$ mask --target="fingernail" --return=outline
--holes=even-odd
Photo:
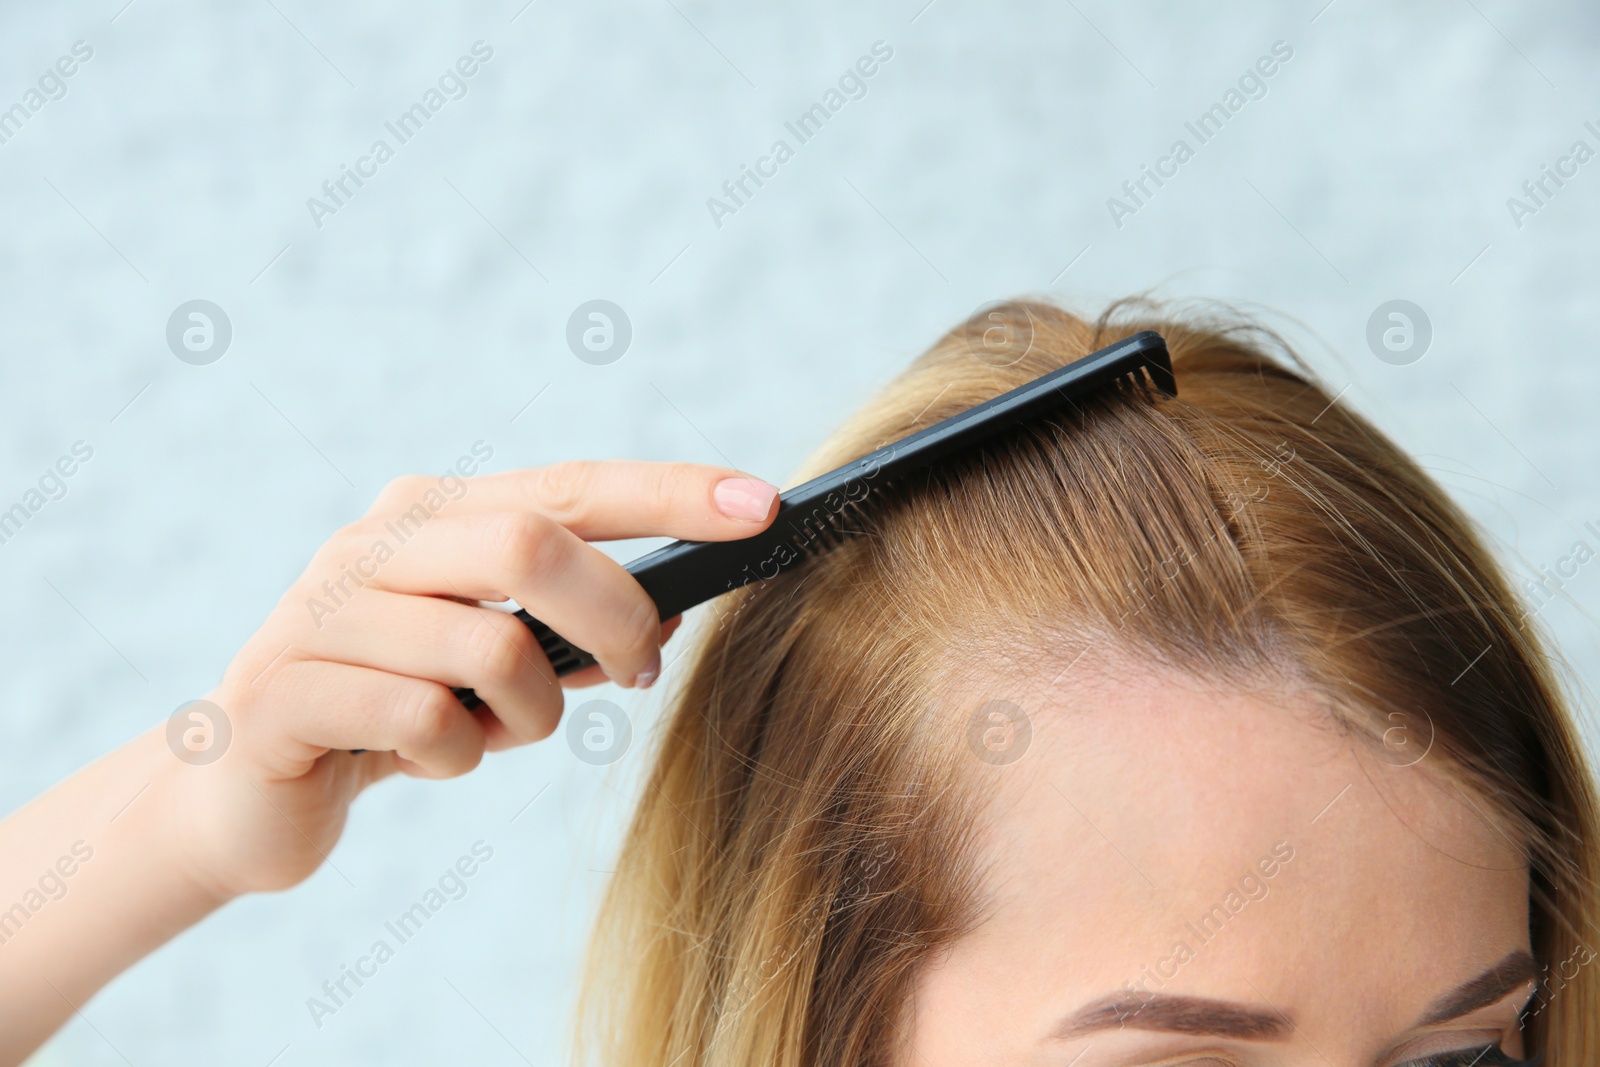
[[[654,655],[650,665],[636,676],[634,682],[635,688],[646,689],[652,686],[657,679],[661,669],[661,657],[658,649]]]
[[[760,521],[766,518],[779,491],[776,487],[760,480],[744,478],[728,478],[716,483],[713,493],[714,500],[719,510],[727,517],[743,521]]]

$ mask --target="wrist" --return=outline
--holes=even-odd
[[[164,729],[155,729],[134,742],[147,747],[148,789],[128,808],[127,816],[144,804],[131,830],[137,837],[153,868],[165,871],[168,890],[195,912],[193,922],[247,892],[225,875],[225,865],[209,845],[213,838],[208,817],[212,804],[206,793],[209,782],[199,776],[217,768],[192,766],[176,758],[168,749]]]

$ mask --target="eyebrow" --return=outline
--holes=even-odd
[[[1479,1008],[1494,1004],[1519,987],[1538,978],[1539,968],[1533,957],[1527,951],[1517,950],[1510,953],[1481,974],[1434,1001],[1418,1025],[1430,1025],[1455,1019]]]
[[[1054,1038],[1063,1039],[1112,1028],[1128,1028],[1255,1040],[1283,1040],[1293,1031],[1293,1023],[1277,1011],[1255,1009],[1241,1004],[1205,998],[1156,994],[1148,997],[1114,994],[1085,1006],[1063,1021],[1053,1033]]]
[[[1284,1040],[1295,1031],[1291,1017],[1277,1010],[1256,1008],[1234,1002],[1187,996],[1113,994],[1088,1004],[1061,1022],[1051,1035],[1057,1039],[1068,1039],[1107,1029],[1127,1028],[1249,1040]],[[1435,1000],[1418,1023],[1425,1026],[1451,1020],[1497,1002],[1538,975],[1538,966],[1530,954],[1517,949],[1477,976]]]

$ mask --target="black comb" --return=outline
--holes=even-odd
[[[751,582],[772,578],[858,532],[849,526],[866,499],[901,479],[1013,427],[1074,405],[1074,401],[1112,386],[1148,384],[1168,396],[1176,396],[1176,385],[1166,344],[1158,332],[1142,331],[782,493],[776,518],[764,532],[744,539],[715,542],[675,541],[626,565],[655,603],[663,620]],[[575,646],[522,609],[514,614],[532,631],[559,677],[596,663],[592,654]],[[469,688],[453,690],[468,709],[479,707],[483,701]]]

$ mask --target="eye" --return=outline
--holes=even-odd
[[[1510,1057],[1497,1045],[1489,1045],[1442,1053],[1400,1063],[1394,1067],[1537,1067],[1544,1059],[1543,1053],[1526,1060]]]

